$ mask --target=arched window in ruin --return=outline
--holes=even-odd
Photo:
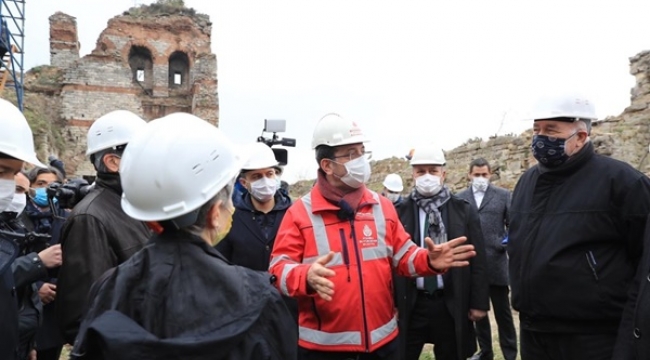
[[[129,64],[132,71],[132,78],[134,82],[142,86],[147,91],[151,91],[153,88],[153,58],[150,50],[143,46],[132,46],[129,53]]]
[[[189,59],[186,53],[179,51],[175,51],[170,55],[169,60],[169,88],[186,88],[189,83]]]

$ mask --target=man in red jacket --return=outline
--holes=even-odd
[[[318,178],[310,193],[295,202],[288,210],[280,226],[271,256],[270,270],[276,278],[275,284],[284,295],[297,298],[299,305],[299,343],[302,359],[397,359],[397,316],[393,299],[392,268],[400,275],[413,277],[442,274],[452,267],[468,266],[468,260],[476,254],[472,245],[464,245],[465,236],[436,246],[429,237],[426,241],[426,249],[417,246],[403,228],[394,208],[389,200],[367,189],[364,184],[370,177],[369,152],[365,151],[366,138],[355,123],[336,114],[328,114],[320,120],[313,134],[312,148],[316,150],[316,159],[319,165]]]

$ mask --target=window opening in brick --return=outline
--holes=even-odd
[[[128,61],[132,72],[132,78],[135,84],[143,88],[146,92],[150,92],[153,88],[153,57],[151,52],[147,47],[135,45],[130,48]]]
[[[170,55],[169,60],[169,88],[182,88],[187,89],[190,70],[189,61],[188,55],[181,51],[175,51]]]

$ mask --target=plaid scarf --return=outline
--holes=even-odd
[[[416,202],[417,206],[425,212],[428,219],[429,227],[426,235],[432,239],[436,245],[447,241],[447,235],[446,231],[439,208],[445,204],[450,198],[451,194],[448,188],[445,185],[440,192],[430,197],[424,197],[414,189],[411,194],[411,198]]]

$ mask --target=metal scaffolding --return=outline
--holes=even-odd
[[[23,85],[24,75],[24,64],[25,10],[25,0],[0,0],[0,95],[4,91],[5,87],[12,87],[15,89],[17,104],[21,111],[23,110],[23,101],[24,89]]]

